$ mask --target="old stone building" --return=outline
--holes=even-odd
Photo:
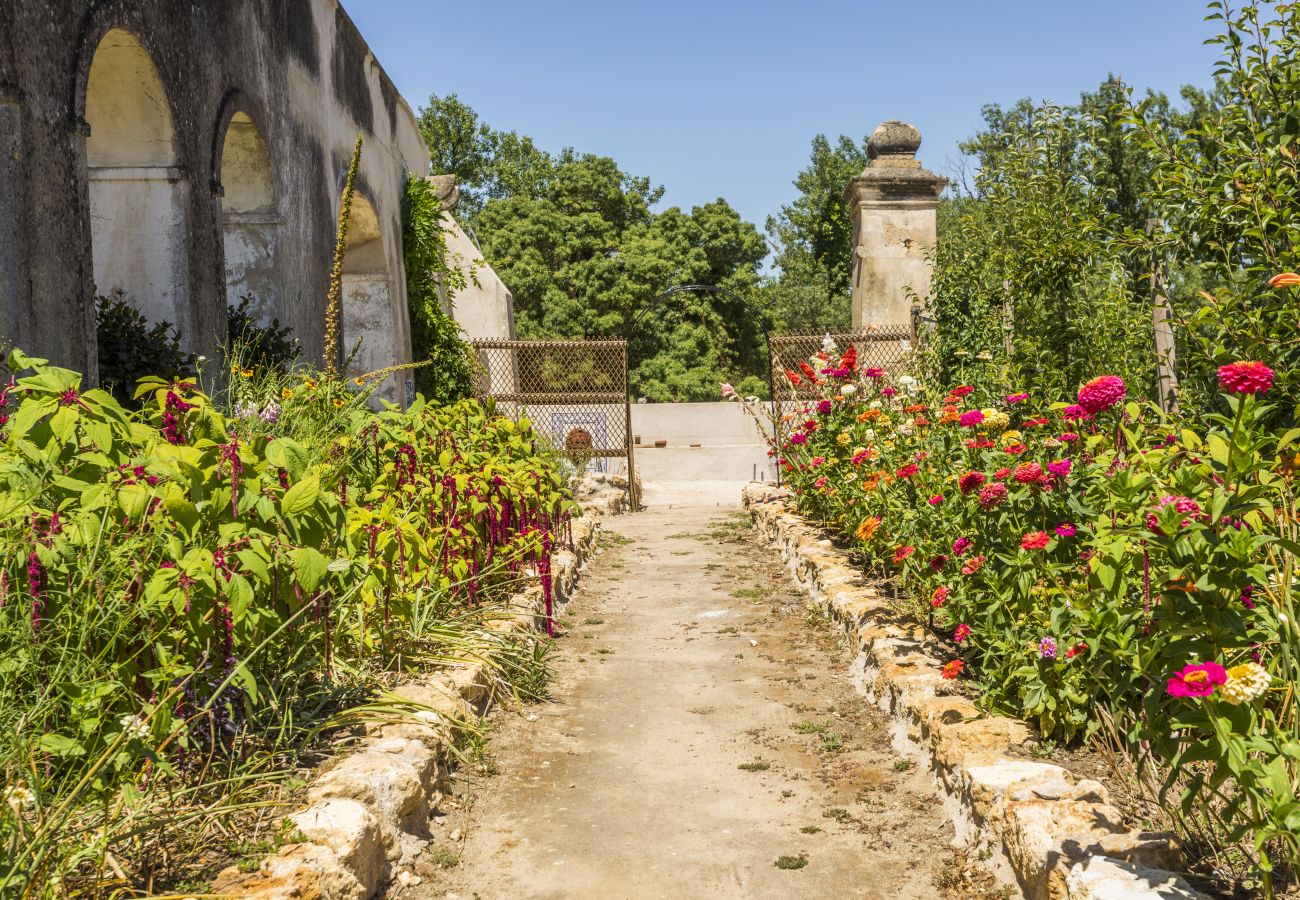
[[[305,360],[321,359],[324,309],[340,192],[356,135],[365,137],[345,267],[344,346],[364,340],[355,367],[366,371],[409,361],[410,347],[400,224],[402,186],[409,173],[428,174],[429,157],[411,112],[337,0],[0,0],[0,338],[80,371],[95,372],[94,297],[120,288],[150,320],[175,323],[188,349],[213,358],[225,334],[226,304],[250,294],[262,319],[279,318],[302,341]],[[395,400],[406,392],[393,382],[385,390]],[[492,289],[505,290],[490,271],[484,276]]]

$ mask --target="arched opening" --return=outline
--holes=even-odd
[[[188,344],[188,287],[185,242],[185,200],[187,188],[177,159],[172,118],[164,86],[149,54],[129,32],[114,28],[100,42],[91,61],[85,97],[85,118],[90,128],[87,155],[93,264],[96,292],[102,295],[120,289],[151,322],[170,321],[182,332],[182,340]]]
[[[342,352],[351,355],[360,341],[360,346],[349,367],[348,374],[354,376],[382,369],[396,364],[394,316],[392,304],[393,287],[382,238],[382,228],[373,204],[358,192],[353,200],[343,267],[342,288]],[[398,402],[396,376],[388,376],[382,383],[376,394],[392,402]]]
[[[219,173],[223,193],[221,207],[225,266],[226,302],[237,306],[244,297],[250,297],[249,311],[263,326],[279,315],[280,281],[277,263],[277,250],[281,223],[277,210],[275,185],[266,144],[255,122],[245,112],[236,112],[229,121],[222,146]]]

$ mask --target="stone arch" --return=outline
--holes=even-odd
[[[239,94],[232,94],[224,106],[219,122],[214,163],[214,187],[218,193],[223,244],[225,302],[236,306],[245,295],[252,298],[249,309],[263,325],[281,315],[282,281],[278,262],[282,220],[279,212],[277,182],[265,138],[249,103]]]
[[[120,289],[150,321],[170,321],[181,331],[183,342],[190,345],[189,284],[186,245],[186,211],[189,186],[179,160],[172,112],[164,85],[152,57],[131,32],[110,27],[96,45],[88,67],[84,95],[84,118],[89,131],[86,143],[92,257],[96,292],[101,294]]]
[[[360,346],[349,367],[348,374],[354,376],[388,367],[396,364],[393,308],[394,284],[386,254],[382,224],[374,205],[365,195],[358,191],[354,194],[343,265],[342,288],[342,353],[351,355],[360,341]],[[396,376],[386,378],[377,393],[391,402],[397,402]]]

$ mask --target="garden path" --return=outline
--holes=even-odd
[[[890,747],[887,718],[853,691],[838,631],[809,617],[774,553],[753,544],[745,516],[708,500],[709,506],[662,505],[641,513],[605,520],[605,550],[587,568],[580,593],[563,612],[568,634],[558,641],[551,701],[493,717],[488,773],[464,765],[457,777],[457,796],[439,818],[434,847],[416,867],[422,881],[398,896],[425,898],[919,898],[986,895],[986,877],[949,847],[953,835],[927,775],[909,767]]]

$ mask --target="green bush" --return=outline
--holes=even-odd
[[[150,325],[144,315],[131,305],[125,292],[118,290],[96,299],[96,329],[99,383],[121,404],[130,406],[136,382],[142,377],[153,375],[170,379],[192,377],[195,372],[195,357],[181,348],[179,332],[168,321]]]

